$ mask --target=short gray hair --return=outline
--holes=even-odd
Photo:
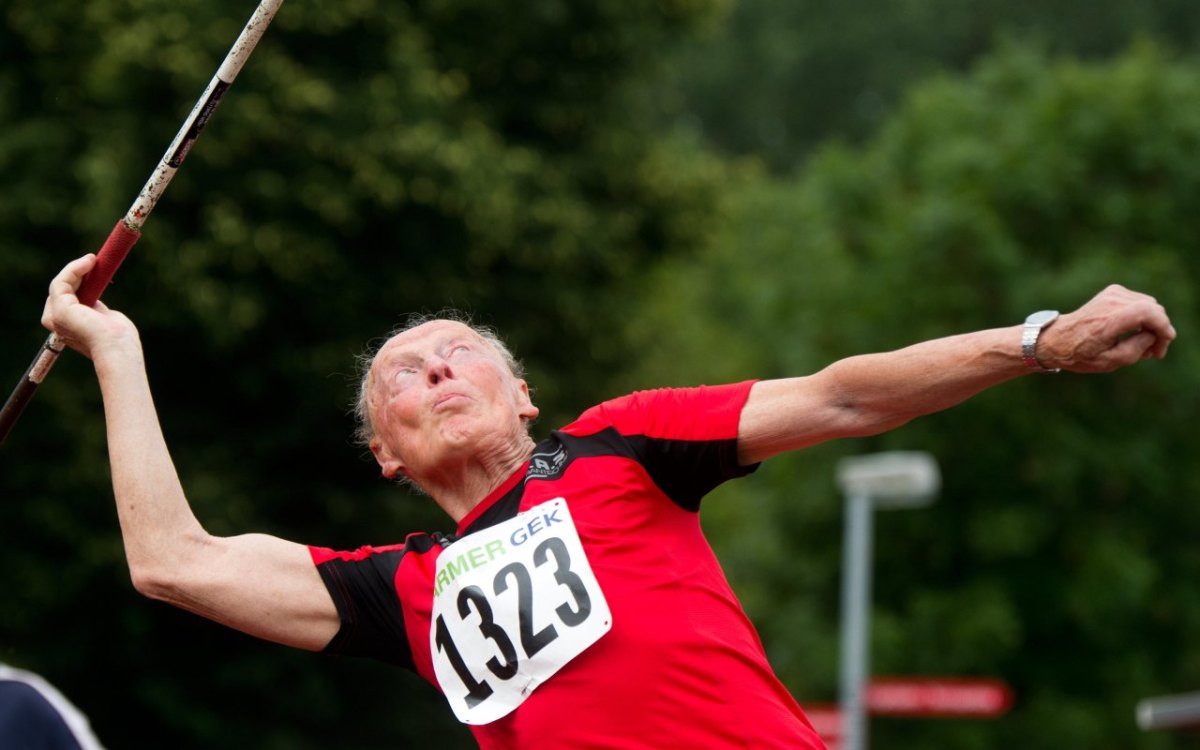
[[[525,372],[523,364],[515,356],[493,328],[474,323],[468,314],[459,310],[448,308],[435,313],[414,313],[409,315],[406,320],[383,337],[372,341],[364,352],[356,357],[358,380],[358,387],[353,409],[356,425],[354,436],[357,444],[368,448],[376,433],[369,409],[370,381],[371,369],[379,352],[386,343],[394,337],[430,322],[441,320],[453,321],[468,326],[494,348],[515,378],[524,380]]]

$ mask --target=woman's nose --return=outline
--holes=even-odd
[[[448,361],[441,357],[435,356],[427,360],[427,376],[428,380],[431,385],[436,385],[443,379],[454,377]]]

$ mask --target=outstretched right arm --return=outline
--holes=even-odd
[[[94,308],[80,304],[74,293],[96,260],[90,254],[67,265],[52,281],[42,323],[93,361],[103,395],[114,492],[131,578],[138,591],[258,637],[310,651],[325,648],[340,626],[337,611],[305,546],[260,533],[221,538],[208,534],[195,517],[187,501],[162,434],[147,379],[139,336],[130,319],[98,302]]]

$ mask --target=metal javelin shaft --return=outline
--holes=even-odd
[[[259,4],[169,147],[125,216],[116,224],[98,253],[96,265],[83,281],[77,293],[79,301],[90,306],[95,304],[129,251],[139,238],[141,228],[214,112],[226,91],[231,85],[266,30],[284,0],[262,0]],[[32,363],[0,411],[0,445],[4,442],[15,423],[64,349],[64,341],[53,332],[39,350]]]

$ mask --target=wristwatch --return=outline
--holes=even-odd
[[[1059,317],[1059,312],[1055,310],[1042,310],[1031,314],[1025,319],[1022,340],[1022,356],[1025,363],[1032,370],[1045,373],[1054,373],[1059,372],[1061,368],[1045,368],[1036,357],[1036,349],[1039,336],[1042,331]]]

